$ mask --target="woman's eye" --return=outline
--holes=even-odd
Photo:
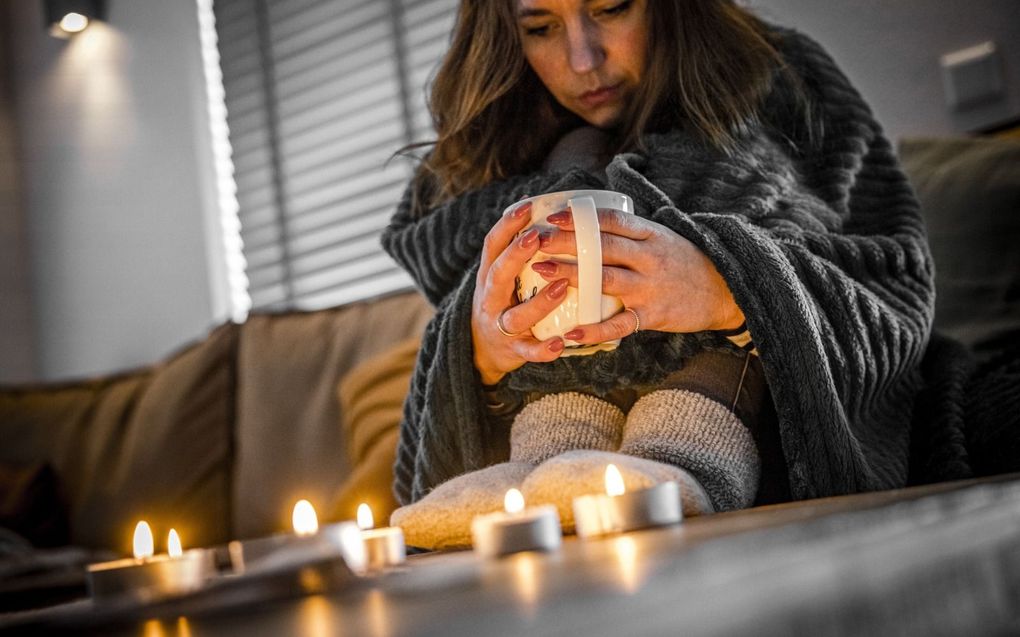
[[[630,7],[633,1],[634,0],[625,0],[625,1],[608,7],[598,12],[602,15],[613,16],[625,13]]]
[[[526,36],[540,37],[546,35],[549,31],[549,27],[545,25],[542,26],[524,27],[524,32]]]

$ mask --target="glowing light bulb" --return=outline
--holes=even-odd
[[[318,530],[318,525],[317,516],[314,508],[309,501],[302,499],[295,504],[292,516],[292,522],[295,533],[300,536],[306,536],[315,534]]]
[[[504,500],[504,507],[507,513],[518,513],[524,509],[525,503],[523,495],[517,488],[511,488],[506,493]]]
[[[168,535],[167,545],[168,547],[168,553],[171,558],[180,558],[183,554],[183,550],[181,541],[179,535],[175,529],[171,528]]]
[[[141,560],[151,558],[154,554],[154,541],[152,532],[148,523],[144,520],[138,522],[135,528],[133,540],[133,552],[135,559]]]
[[[361,503],[358,508],[357,513],[357,523],[359,528],[363,530],[373,529],[374,525],[374,520],[372,512],[369,506],[365,503]]]
[[[61,20],[59,24],[60,29],[68,33],[78,33],[84,30],[89,24],[89,18],[77,12],[72,12],[65,15]]]
[[[614,464],[608,464],[605,473],[605,484],[607,494],[611,496],[618,496],[625,493],[625,486],[622,476],[617,468]]]

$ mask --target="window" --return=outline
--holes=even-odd
[[[431,138],[431,124],[425,105],[424,85],[446,49],[455,13],[455,0],[213,0],[248,289],[253,309],[316,309],[411,287],[411,280],[382,250],[378,241],[412,172],[409,161],[391,156],[402,145]]]

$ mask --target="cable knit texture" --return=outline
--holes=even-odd
[[[614,451],[619,447],[625,419],[623,412],[616,406],[593,396],[570,392],[545,396],[525,406],[515,418],[511,433],[511,462],[524,462],[538,464],[552,457],[573,449],[586,449]]]
[[[681,467],[692,473],[709,494],[716,510],[720,511],[744,508],[752,504],[757,490],[760,471],[760,461],[752,435],[735,414],[724,406],[700,394],[680,389],[670,389],[652,392],[638,400],[628,414],[620,452]]]
[[[788,84],[780,74],[764,108],[768,122],[747,134],[731,154],[715,151],[680,131],[646,136],[644,151],[618,155],[608,164],[605,180],[580,169],[517,176],[463,195],[421,215],[412,213],[410,198],[405,197],[382,238],[385,247],[411,274],[438,311],[426,331],[404,412],[395,471],[395,492],[400,502],[412,502],[449,478],[500,460],[491,450],[507,447],[494,437],[507,435],[487,418],[470,339],[471,304],[482,240],[503,209],[523,195],[577,188],[607,188],[631,195],[638,215],[652,219],[693,242],[710,258],[731,289],[757,346],[776,411],[792,498],[807,498],[903,486],[907,477],[908,442],[914,398],[921,386],[919,364],[931,329],[934,295],[932,266],[918,204],[889,144],[860,96],[820,46],[797,32],[776,29],[780,50],[813,104],[814,143],[793,104]],[[670,334],[648,330],[624,339],[617,351],[523,366],[501,382],[507,393],[584,390],[598,394],[637,383],[654,385],[699,349],[733,347],[716,333]]]

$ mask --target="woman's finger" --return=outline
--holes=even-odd
[[[600,237],[603,263],[613,265],[631,265],[641,257],[642,243],[630,238],[602,232]],[[560,255],[577,255],[575,232],[560,229],[541,234],[539,248],[547,254]]]
[[[613,266],[602,266],[602,294],[621,297],[634,290],[640,282],[640,276],[631,270]],[[571,287],[578,287],[578,268],[576,264],[548,260],[538,262],[532,265],[532,269],[549,282],[565,277]]]
[[[530,223],[532,202],[527,201],[508,209],[506,213],[494,224],[485,237],[481,255],[481,265],[479,271],[479,281],[483,280],[492,264],[506,249],[514,239],[516,235]]]
[[[640,312],[634,308],[629,308],[623,310],[607,320],[597,324],[581,325],[566,333],[563,337],[582,344],[595,344],[618,339],[628,336],[636,332],[639,328]]]
[[[503,310],[498,319],[504,330],[513,335],[530,334],[530,329],[563,301],[566,295],[568,284],[567,279],[558,279],[548,285],[532,298],[526,301]]]
[[[638,241],[648,239],[656,230],[655,224],[634,214],[622,212],[618,210],[606,208],[601,208],[597,210],[600,232],[621,236]],[[547,217],[547,222],[565,230],[574,230],[571,210],[562,210]]]

